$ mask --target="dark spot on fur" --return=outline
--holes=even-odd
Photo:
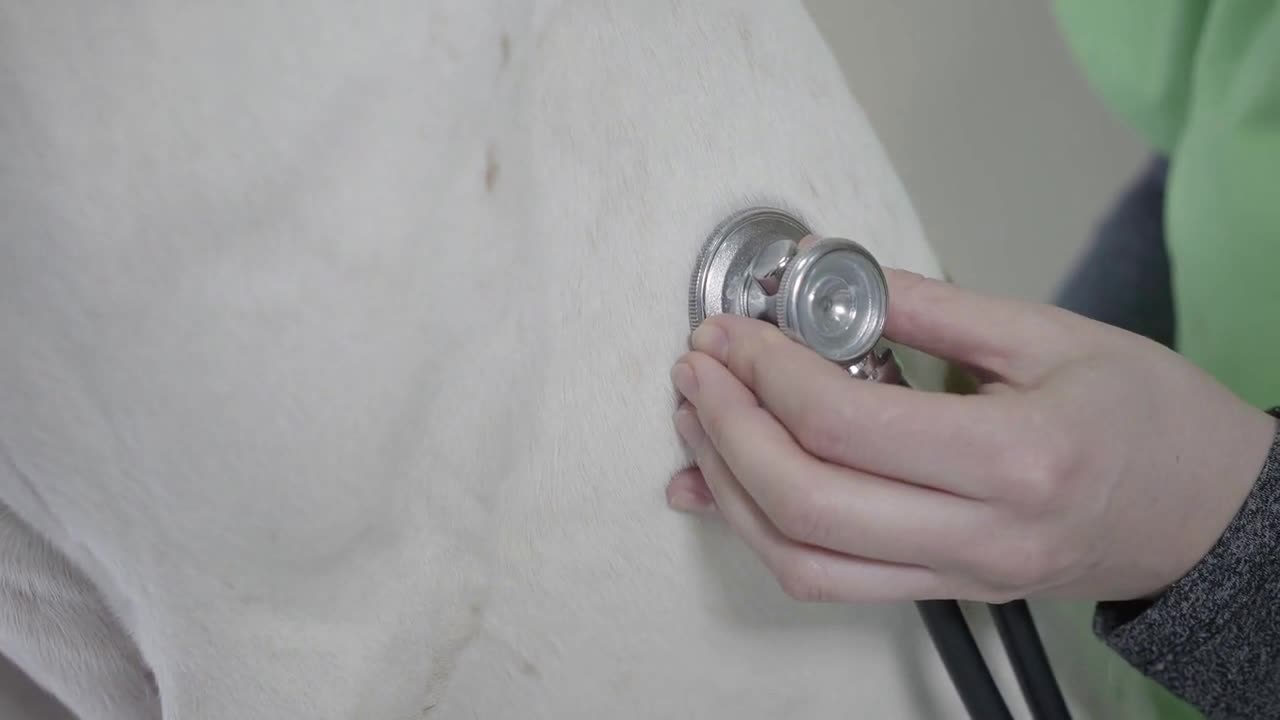
[[[535,677],[540,677],[540,672],[535,664],[526,659],[522,659],[519,668],[521,673],[527,676],[537,678]]]
[[[497,183],[500,167],[497,160],[494,148],[490,146],[487,151],[486,156],[486,162],[484,179],[485,185],[487,190],[492,193],[495,189]]]

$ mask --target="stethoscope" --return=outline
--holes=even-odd
[[[798,243],[812,232],[796,216],[775,208],[753,207],[730,216],[713,230],[701,250],[690,284],[689,318],[692,329],[710,314],[732,313],[768,321],[779,327],[785,334],[848,370],[853,378],[906,385],[899,363],[888,348],[877,351],[887,316],[888,288],[881,266],[867,249],[850,239],[827,237],[802,250]],[[924,600],[915,604],[948,674],[970,716],[976,720],[1013,719],[959,606],[955,600]],[[1069,720],[1069,714],[1025,600],[987,606],[1032,715],[1037,720]]]

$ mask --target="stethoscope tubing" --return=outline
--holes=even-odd
[[[953,600],[922,600],[915,603],[936,650],[970,717],[976,720],[1012,720],[1012,715],[976,642],[958,602]],[[1036,720],[1070,720],[1070,714],[1049,662],[1026,601],[1019,599],[1007,603],[987,605],[1032,717]]]
[[[1020,599],[1005,603],[988,605],[989,610],[1032,716],[1036,720],[1070,720],[1070,715],[1063,695],[1059,687],[1026,600]]]

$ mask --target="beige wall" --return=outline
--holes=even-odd
[[[1106,112],[1079,74],[1055,24],[1048,0],[805,0],[840,61],[853,92],[864,107],[906,185],[932,243],[956,283],[999,293],[1044,300],[1081,248],[1100,213],[1145,158],[1144,149],[1131,132]]]

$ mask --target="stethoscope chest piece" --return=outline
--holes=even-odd
[[[870,252],[854,241],[841,238],[823,238],[801,249],[800,242],[813,233],[797,218],[776,208],[756,207],[739,212],[718,225],[704,243],[690,285],[689,310],[691,328],[696,328],[702,320],[714,314],[731,313],[773,322],[788,335],[832,361],[851,368],[870,353],[879,340],[884,327],[888,300],[887,285],[882,269]]]
[[[856,378],[907,386],[899,365],[891,350],[873,352],[885,327],[888,303],[887,281],[881,267],[869,251],[856,242],[841,238],[824,238],[811,243],[806,240],[813,233],[797,218],[776,208],[758,207],[738,212],[715,228],[702,247],[690,284],[689,319],[693,330],[708,316],[730,312],[772,322],[792,338],[846,369]],[[1013,720],[956,601],[926,600],[915,603],[970,716],[984,720]],[[1069,720],[1069,714],[1024,600],[990,607],[1031,710],[1036,720]]]

